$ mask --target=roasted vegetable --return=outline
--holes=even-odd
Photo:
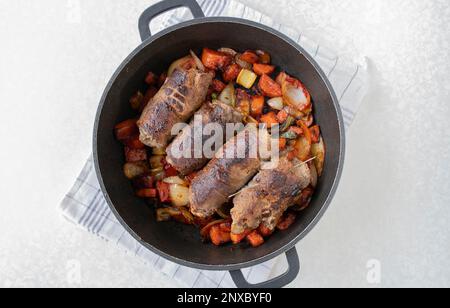
[[[246,238],[249,243],[250,243],[252,247],[257,247],[261,246],[264,242],[264,238],[255,230],[256,231],[251,232]]]
[[[312,187],[308,187],[301,192],[299,199],[297,203],[297,206],[299,209],[301,211],[307,208],[309,205],[311,201],[312,197],[314,193],[314,189]]]
[[[251,64],[253,64],[259,61],[259,57],[258,56],[255,52],[251,51],[245,51],[240,57],[241,60]]]
[[[279,124],[276,114],[274,112],[270,112],[262,116],[261,117],[260,121],[265,124],[266,124],[267,128],[270,128],[274,126]]]
[[[315,125],[309,128],[311,135],[312,143],[318,143],[320,140],[320,127],[317,125]]]
[[[238,64],[234,63],[230,65],[224,70],[224,72],[222,76],[224,81],[228,83],[229,82],[235,81],[239,75],[242,69]]]
[[[247,231],[240,234],[235,234],[231,233],[230,235],[231,239],[234,244],[238,244],[244,240],[247,236],[248,235],[249,235],[251,231]]]
[[[157,195],[157,190],[155,189],[147,188],[143,188],[145,189],[140,189],[136,191],[136,195],[141,198],[155,198]]]
[[[170,185],[161,181],[158,181],[156,186],[158,193],[160,201],[164,203],[166,202],[170,202],[171,201],[170,196]]]
[[[200,234],[204,239],[208,238],[210,231],[213,226],[219,225],[228,221],[230,220],[220,219],[222,220],[216,220],[209,223],[201,229]]]
[[[295,221],[296,219],[296,215],[293,213],[291,212],[284,214],[277,226],[277,229],[283,231],[287,230]]]
[[[214,79],[211,86],[214,91],[218,93],[220,93],[225,89],[227,85],[221,81],[217,79]]]
[[[172,218],[182,214],[180,210],[175,208],[170,207],[166,207],[164,208],[160,208],[156,210],[156,213],[157,221],[160,222],[170,221]]]
[[[302,131],[302,134],[297,140],[294,147],[295,147],[297,158],[302,161],[306,161],[311,155],[311,146],[312,144],[311,139],[311,135],[309,130],[303,122],[300,122]]]
[[[279,141],[279,148],[280,150],[284,150],[286,148],[287,144],[287,139],[285,138],[280,138]]]
[[[152,154],[154,155],[163,156],[161,155],[166,155],[166,149],[164,148],[152,148]]]
[[[138,190],[141,189],[150,188],[154,188],[154,180],[153,176],[147,175],[143,175],[133,179],[133,187]]]
[[[266,52],[261,50],[257,50],[256,53],[257,54],[259,58],[259,62],[263,64],[270,64],[271,62],[271,58],[270,54]]]
[[[262,96],[253,96],[251,102],[251,115],[254,117],[258,117],[262,115],[264,107],[265,101],[264,97]]]
[[[289,116],[289,115],[284,109],[280,111],[277,115],[277,119],[279,123],[283,123],[286,122]]]
[[[232,59],[230,56],[224,53],[216,51],[206,48],[203,49],[202,58],[202,62],[205,67],[213,70],[222,69],[229,65],[231,63]]]
[[[202,62],[195,53],[191,50],[190,49],[190,54],[191,56],[194,60],[195,66],[196,64],[197,69],[199,69],[199,70],[204,72],[205,71],[205,67]]]
[[[126,162],[133,162],[146,161],[147,159],[147,153],[145,149],[134,149],[126,146],[124,150],[125,154]]]
[[[252,68],[252,64],[248,62],[241,60],[241,56],[243,55],[238,53],[235,57],[235,59],[234,59],[236,63],[237,64],[243,69],[251,70]]]
[[[257,75],[261,75],[260,76],[265,74],[268,75],[272,74],[275,70],[275,66],[264,64],[255,63],[254,65],[253,63],[253,70]]]
[[[263,224],[261,224],[258,229],[258,231],[263,237],[267,237],[273,234],[274,230],[272,230],[267,227]]]
[[[139,136],[137,135],[135,135],[128,139],[123,141],[124,145],[132,149],[144,149],[146,148],[144,144],[139,140]]]
[[[115,126],[115,133],[116,137],[119,141],[123,141],[128,139],[134,136],[139,133],[139,131],[137,125],[137,120],[133,119],[131,119],[120,123]]]
[[[175,184],[183,186],[188,187],[189,185],[186,181],[182,179],[178,176],[172,176],[164,179],[163,182],[169,184]]]
[[[149,72],[146,77],[145,80],[146,83],[151,86],[156,85],[158,81],[158,76],[152,72]]]
[[[281,136],[283,139],[294,140],[298,138],[298,134],[292,131],[290,131],[283,133]]]
[[[295,119],[291,116],[287,116],[287,117],[280,129],[281,132],[285,132],[295,123]],[[284,116],[284,114],[283,114],[280,116],[281,111],[277,116],[277,119],[280,121]]]
[[[143,93],[139,91],[131,97],[129,102],[132,109],[137,111],[140,110],[144,100],[144,95],[142,94]]]
[[[251,109],[251,104],[249,100],[242,100],[240,101],[239,102],[237,108],[244,116],[246,116],[250,115]]]
[[[282,91],[280,86],[272,79],[267,75],[264,74],[260,79],[259,83],[259,87],[262,93],[266,96],[273,98],[282,96]]]
[[[237,54],[238,53],[234,50],[230,48],[223,47],[223,48],[218,49],[218,51],[228,55],[232,57],[235,57]]]
[[[237,83],[244,87],[248,89],[252,88],[252,87],[255,82],[257,78],[257,75],[253,72],[249,70],[243,68],[237,78]]]
[[[311,150],[312,155],[316,157],[314,161],[315,166],[317,170],[319,177],[322,175],[324,167],[326,148],[325,150],[325,145],[322,138],[320,138],[319,142],[312,145]]]
[[[226,87],[219,96],[219,100],[224,103],[234,107],[236,106],[236,95],[234,85],[231,83],[226,86]]]
[[[130,180],[142,175],[149,173],[150,169],[147,162],[143,161],[139,161],[141,162],[130,162],[125,164],[123,170],[124,168],[124,173],[126,177]]]
[[[175,207],[180,207],[187,206],[189,203],[189,188],[183,185],[175,184],[170,184],[170,190],[169,188],[170,194],[169,192],[170,199],[172,203]]]
[[[211,240],[211,241],[214,245],[219,246],[223,244],[225,244],[231,241],[231,239],[230,232],[225,232],[221,230],[220,226],[216,225],[210,229],[209,236]]]
[[[164,167],[165,161],[165,156],[156,155],[151,157],[150,157],[149,161],[152,168],[154,169]]]
[[[281,110],[283,109],[284,105],[282,97],[276,97],[268,100],[268,102],[267,102],[270,107],[276,110],[282,111]],[[283,121],[284,123],[284,120]]]

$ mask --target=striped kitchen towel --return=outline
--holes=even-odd
[[[104,198],[95,174],[92,156],[87,162],[72,188],[61,203],[60,207],[65,218],[77,225],[141,258],[147,263],[176,281],[179,285],[189,287],[235,287],[228,272],[218,272],[198,270],[178,265],[164,259],[142,247],[120,224],[110,210]],[[316,60],[328,76],[338,96],[345,120],[346,128],[349,127],[366,92],[366,64],[357,64],[340,57],[326,48],[315,43],[296,30],[280,24],[259,12],[233,0],[200,0],[199,2],[207,16],[227,16],[243,18],[262,23],[279,30],[292,38],[307,50]],[[272,272],[277,261],[272,260],[243,271],[249,281],[253,283],[264,281],[277,274]],[[185,20],[189,19],[190,15],[186,9],[180,9],[165,17],[152,29],[158,31]]]

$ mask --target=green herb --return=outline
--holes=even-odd
[[[215,100],[219,99],[218,98],[218,94],[217,93],[213,93],[212,95],[212,99]]]
[[[294,124],[295,120],[296,119],[291,116],[288,116],[288,117],[284,123],[281,127],[281,129],[280,127],[281,132],[285,132],[286,131]]]

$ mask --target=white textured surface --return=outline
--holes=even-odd
[[[449,187],[450,131],[446,123],[450,115],[450,85],[448,53],[450,40],[450,7],[447,1],[401,0],[327,1],[323,0],[279,1],[243,0],[247,3],[286,23],[304,29],[306,34],[348,55],[367,55],[371,60],[371,90],[349,134],[347,162],[341,185],[332,206],[318,226],[299,246],[302,265],[301,275],[293,286],[368,286],[366,264],[369,259],[379,259],[382,267],[382,286],[450,286],[450,191]],[[141,11],[154,1],[85,0],[51,1],[1,0],[0,5],[0,35],[3,43],[0,49],[0,103],[3,108],[0,126],[2,173],[0,189],[1,200],[0,231],[0,286],[73,286],[67,278],[72,259],[81,264],[81,286],[176,286],[164,277],[147,268],[135,256],[129,256],[65,222],[56,210],[56,206],[70,186],[90,152],[92,124],[97,102],[108,80],[117,66],[139,42],[136,21]]]

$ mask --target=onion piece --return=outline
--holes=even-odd
[[[180,207],[187,206],[189,203],[189,189],[186,187],[181,185],[175,184],[171,184],[169,193],[172,204],[176,207]]]
[[[267,101],[268,105],[272,108],[276,110],[277,110],[281,111],[284,107],[284,102],[282,97],[275,97],[277,98],[272,98]]]
[[[156,210],[156,217],[158,222],[163,222],[170,221],[174,215],[175,216],[182,214],[182,212],[178,209],[168,207],[166,208],[160,208]]]
[[[152,154],[155,156],[162,155],[166,155],[166,149],[164,148],[152,148]]]
[[[152,168],[159,168],[164,166],[163,159],[164,161],[164,156],[160,155],[157,155],[150,157],[149,161]]]
[[[224,103],[233,107],[237,106],[236,105],[236,96],[235,89],[233,83],[231,83],[227,85],[227,86],[222,92],[219,96],[219,100]]]
[[[167,177],[162,181],[168,184],[175,184],[187,187],[188,185],[188,183],[179,177],[177,176],[175,176],[171,177]]]
[[[237,54],[238,53],[234,50],[230,48],[222,47],[224,48],[221,48],[217,51],[224,53],[233,57],[235,57]]]
[[[240,58],[242,54],[238,53],[235,57],[235,62],[242,68],[250,70],[253,68],[252,64],[242,60]]]
[[[200,71],[205,72],[205,67],[202,62],[196,54],[191,50],[190,49],[190,54],[194,60],[197,67]]]
[[[188,62],[193,60],[192,56],[190,55],[188,55],[173,62],[169,67],[167,75],[169,76],[173,75],[172,74],[176,69],[181,67],[187,64]]]
[[[189,210],[183,207],[182,206],[179,210],[181,211],[181,213],[186,220],[188,224],[194,224],[195,219],[194,218],[194,217]]]
[[[300,111],[305,110],[311,103],[311,102],[305,94],[304,90],[302,88],[296,87],[287,82],[283,82],[282,89],[283,97],[287,104],[296,109]]]
[[[326,151],[325,145],[322,137],[321,136],[319,143],[313,144],[311,147],[311,154],[317,158],[314,161],[315,166],[317,170],[317,173],[319,177],[322,175],[324,167]]]

